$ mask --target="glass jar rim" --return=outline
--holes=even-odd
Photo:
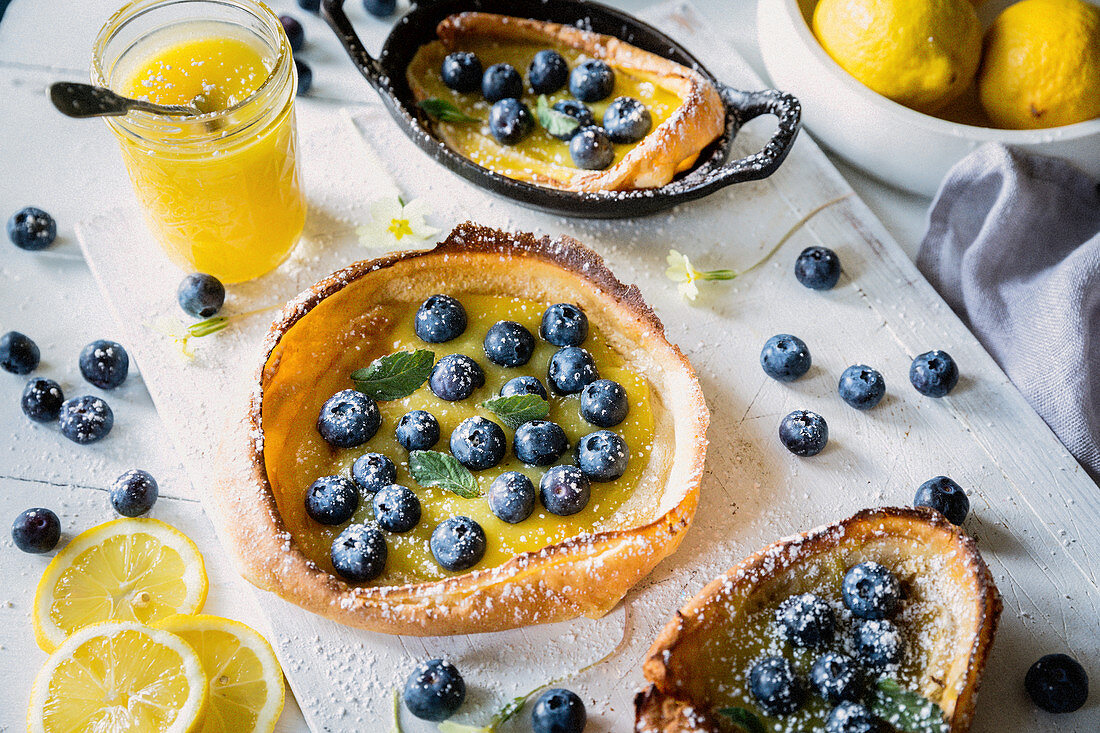
[[[293,53],[277,14],[261,0],[132,0],[112,14],[97,34],[93,47],[92,62],[92,82],[100,86],[110,87],[103,65],[103,52],[106,46],[127,23],[156,8],[189,3],[202,3],[236,8],[249,13],[261,22],[277,44],[274,62],[266,78],[251,94],[227,108],[197,115],[189,119],[207,124],[212,133],[179,142],[206,142],[213,139],[224,139],[250,128],[255,119],[263,115],[264,109],[258,110],[247,123],[226,133],[223,125],[219,124],[271,94],[286,66],[293,67]],[[123,116],[105,118],[108,123],[131,134],[154,131],[159,125],[179,123],[180,117],[135,110]]]

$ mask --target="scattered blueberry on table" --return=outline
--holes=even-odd
[[[551,468],[542,475],[539,488],[540,499],[546,511],[559,516],[569,516],[583,510],[588,504],[591,494],[590,480],[579,468],[569,465],[559,465]]]
[[[920,354],[914,358],[910,368],[909,376],[911,384],[920,393],[926,396],[937,398],[946,396],[957,384],[959,377],[959,372],[955,361],[947,352],[940,350],[934,350]]]
[[[109,498],[112,506],[117,513],[126,517],[135,517],[148,513],[152,508],[159,496],[159,486],[154,477],[146,471],[138,469],[131,469],[120,475],[112,484],[109,491]]]
[[[331,547],[330,558],[334,568],[341,577],[353,582],[364,582],[372,580],[380,575],[384,568],[388,552],[385,537],[379,528],[372,524],[352,524],[345,528],[335,539]]]
[[[796,278],[803,286],[816,290],[830,290],[837,284],[841,271],[840,261],[836,253],[831,249],[820,246],[812,246],[803,250],[796,260],[794,269]]]
[[[38,251],[44,249],[54,242],[56,237],[56,222],[47,212],[35,207],[28,206],[14,213],[7,222],[7,233],[13,244],[22,249],[30,251]]]
[[[363,0],[363,6],[367,13],[378,18],[386,18],[390,16],[395,12],[396,6],[396,0]]]
[[[569,77],[569,70],[566,61],[558,52],[551,49],[544,49],[534,55],[528,69],[528,82],[534,94],[553,94],[566,85]]]
[[[0,368],[17,375],[26,375],[38,367],[41,356],[40,349],[34,341],[20,332],[12,331],[0,336]]]
[[[804,695],[802,683],[790,662],[782,657],[772,656],[763,658],[754,664],[749,673],[749,691],[760,708],[768,715],[783,715],[791,713],[800,708]]]
[[[61,407],[58,419],[59,428],[63,436],[78,444],[90,444],[103,439],[108,435],[114,425],[114,415],[108,404],[101,398],[89,395],[83,395],[66,400]]]
[[[532,514],[537,498],[536,490],[530,478],[517,471],[507,471],[494,479],[487,494],[487,500],[492,513],[504,522],[515,524],[524,521]]]
[[[454,572],[468,569],[480,562],[485,552],[487,542],[484,530],[476,521],[466,516],[458,515],[444,520],[434,529],[429,542],[430,550],[440,566],[447,570]]]
[[[28,381],[21,396],[21,408],[24,414],[33,421],[45,423],[57,421],[64,399],[63,391],[58,383],[53,380],[42,378],[35,378]]]
[[[411,489],[397,484],[392,484],[375,493],[372,500],[372,506],[375,520],[383,529],[391,532],[400,533],[406,532],[414,528],[420,522],[422,509],[419,499]]]
[[[320,9],[321,0],[297,0],[297,4],[303,9],[307,11],[317,13]]]
[[[533,733],[583,733],[587,720],[586,709],[580,697],[575,693],[567,689],[555,688],[544,691],[536,700],[531,715],[531,722]]]
[[[810,352],[805,342],[801,339],[790,334],[778,334],[768,339],[761,351],[760,358],[761,367],[768,376],[778,381],[785,382],[791,382],[805,375],[810,368],[812,361]]]
[[[483,70],[481,62],[474,53],[458,51],[448,54],[441,64],[441,76],[443,81],[447,86],[455,91],[465,93],[478,91],[481,85]]]
[[[61,530],[59,519],[55,513],[47,508],[32,508],[24,511],[17,516],[12,525],[11,534],[14,543],[18,549],[26,553],[37,554],[49,552],[55,548],[60,538]]]
[[[1081,708],[1088,698],[1088,676],[1081,664],[1067,654],[1047,654],[1038,660],[1029,668],[1024,681],[1026,691],[1034,703],[1043,710],[1057,714],[1073,712]]]
[[[79,354],[78,365],[82,375],[90,384],[105,390],[115,389],[123,384],[128,376],[129,358],[125,349],[117,342],[101,339],[87,344]]]
[[[432,659],[422,663],[408,676],[403,693],[403,699],[406,706],[413,715],[421,719],[434,722],[441,722],[453,716],[463,704],[466,694],[466,686],[462,676],[457,668],[449,662],[441,659]]]
[[[311,67],[305,62],[295,57],[294,62],[296,69],[298,79],[296,96],[304,96],[308,94],[312,88],[313,78],[313,72]]]
[[[224,303],[226,292],[223,284],[214,276],[203,273],[193,273],[186,276],[181,282],[177,291],[177,300],[181,308],[191,317],[206,319],[217,315]]]
[[[828,441],[828,425],[822,416],[814,412],[806,410],[797,410],[782,418],[779,427],[779,437],[782,444],[793,454],[804,457],[810,457],[819,454],[825,447]]]
[[[284,15],[280,15],[279,19],[291,47],[292,51],[297,52],[304,46],[305,40],[305,32],[303,27],[299,21],[292,16]]]
[[[880,372],[866,365],[858,364],[847,367],[840,377],[838,385],[838,395],[850,406],[859,410],[866,410],[871,409],[879,403],[885,394],[885,380]]]
[[[929,507],[941,513],[952,523],[961,526],[969,512],[970,503],[965,491],[953,480],[945,476],[937,476],[921,484],[916,493],[914,500],[914,507]]]
[[[323,405],[317,420],[317,429],[324,440],[332,446],[340,448],[351,448],[359,446],[371,439],[377,432],[381,424],[381,416],[376,403],[371,397],[353,389],[346,389],[330,397]]]
[[[308,515],[313,521],[326,525],[335,526],[348,522],[359,507],[360,495],[358,485],[353,481],[341,476],[331,475],[317,478],[307,490],[305,496],[305,508]]]

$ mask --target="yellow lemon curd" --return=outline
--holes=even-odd
[[[452,90],[443,82],[440,69],[443,59],[453,50],[467,51],[476,54],[485,69],[496,63],[509,63],[525,78],[531,61],[537,52],[551,47],[562,55],[571,69],[591,57],[567,46],[515,41],[507,42],[482,38],[465,39],[461,49],[448,50],[439,40],[420,47],[409,67],[408,76],[428,97],[447,100],[479,122],[459,123],[439,122],[452,146],[475,163],[514,179],[523,180],[551,176],[558,178],[583,171],[573,164],[567,143],[552,136],[537,122],[537,96],[526,86],[522,100],[536,117],[535,131],[516,145],[508,146],[498,142],[488,133],[488,121],[491,104],[478,92],[463,93]],[[654,130],[672,115],[683,103],[683,99],[663,85],[657,75],[613,67],[615,78],[613,91],[605,100],[586,104],[592,111],[597,124],[612,101],[621,96],[637,98],[649,109]],[[618,163],[638,143],[614,144],[615,155],[611,165]],[[547,96],[550,106],[560,100],[573,98],[567,87]],[[683,165],[688,168],[694,161],[694,157]]]
[[[306,489],[319,477],[336,474],[350,478],[353,461],[367,452],[382,453],[394,461],[398,470],[397,482],[414,490],[422,505],[421,523],[407,533],[385,533],[389,553],[383,573],[370,585],[394,585],[435,580],[454,575],[437,565],[427,543],[438,523],[457,514],[471,517],[483,527],[488,541],[485,556],[474,570],[498,566],[520,553],[539,549],[599,528],[632,496],[649,461],[654,425],[649,399],[650,389],[644,377],[626,369],[622,358],[592,326],[583,346],[593,354],[601,377],[618,381],[627,391],[630,412],[623,423],[611,429],[624,437],[631,451],[627,470],[616,482],[592,483],[590,503],[579,513],[565,517],[550,514],[538,501],[530,518],[510,525],[492,514],[485,496],[493,479],[506,471],[517,470],[530,477],[536,488],[547,467],[526,466],[517,460],[511,449],[513,431],[480,404],[497,394],[505,382],[517,376],[533,375],[545,383],[548,361],[558,348],[537,337],[539,324],[547,303],[487,295],[464,295],[459,298],[467,312],[468,327],[460,337],[442,344],[426,344],[413,333],[413,318],[419,303],[386,303],[354,327],[370,339],[366,348],[343,348],[309,386],[309,396],[301,394],[304,385],[283,380],[282,372],[311,355],[275,349],[266,368],[271,371],[278,361],[279,377],[264,388],[263,421],[266,470],[281,514],[299,549],[320,567],[333,571],[329,555],[332,540],[346,525],[331,527],[315,523],[304,511]],[[438,359],[453,352],[472,356],[485,371],[486,383],[466,400],[451,403],[437,398],[426,384],[404,399],[378,403],[383,424],[373,439],[355,449],[337,449],[324,442],[315,426],[321,406],[334,393],[353,386],[349,373],[388,353],[431,348]],[[441,438],[433,450],[449,453],[449,436],[463,419],[480,414],[504,428],[509,446],[503,462],[492,469],[475,472],[482,496],[467,500],[443,489],[420,487],[408,472],[408,452],[395,440],[394,429],[401,416],[415,408],[430,411],[439,421]],[[485,358],[482,343],[488,328],[501,319],[517,321],[536,334],[537,347],[529,363],[522,367],[504,368]],[[580,417],[579,396],[550,394],[548,419],[561,425],[573,447],[582,436],[599,429]],[[372,520],[371,494],[364,492],[352,524]],[[571,449],[557,463],[571,463]]]
[[[213,116],[196,121],[177,118],[136,135],[114,126],[134,187],[165,253],[181,268],[209,273],[228,283],[251,279],[270,271],[282,261],[299,238],[307,212],[297,172],[293,98],[296,82],[292,72],[280,81],[273,76],[276,63],[271,52],[241,30],[227,24],[195,22],[158,32],[129,54],[137,58],[121,65],[111,86],[121,94],[161,104],[192,105]],[[286,87],[257,94],[266,83]]]

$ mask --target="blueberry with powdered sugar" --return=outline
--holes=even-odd
[[[891,621],[884,619],[870,619],[861,621],[857,626],[855,632],[855,645],[860,658],[867,666],[877,670],[881,670],[897,665],[902,659],[904,652],[904,642],[899,628]]]
[[[352,466],[352,476],[361,490],[371,493],[375,493],[381,489],[396,482],[396,467],[392,460],[383,454],[370,452],[363,455],[356,459]]]
[[[372,504],[375,521],[384,529],[391,532],[400,533],[406,532],[417,526],[421,518],[421,503],[415,493],[409,488],[397,484],[393,484],[378,491],[373,497]]]
[[[407,678],[403,693],[403,698],[406,706],[413,715],[423,720],[440,722],[453,716],[464,702],[466,694],[466,685],[458,669],[450,662],[440,659],[433,659],[422,663]]]
[[[466,570],[480,562],[484,555],[487,543],[485,532],[479,523],[469,517],[459,515],[445,520],[438,525],[433,532],[429,541],[429,547],[438,564],[445,569],[454,572]]]
[[[586,386],[599,378],[598,368],[590,352],[581,347],[565,347],[560,349],[551,357],[548,367],[547,374],[548,382],[555,391],[562,394],[574,394],[582,391]]]
[[[811,668],[809,677],[811,685],[823,699],[834,704],[844,700],[858,700],[862,690],[862,677],[859,666],[854,659],[846,654],[831,651],[823,654],[816,660]]]
[[[626,472],[629,462],[630,451],[626,442],[621,436],[608,430],[601,430],[586,435],[578,441],[576,451],[576,464],[585,476],[593,482],[608,482],[617,480]]]
[[[495,364],[506,367],[518,367],[527,364],[534,352],[536,343],[534,337],[527,328],[518,322],[503,320],[496,323],[489,328],[483,341],[483,348],[487,358]]]
[[[108,404],[99,397],[88,395],[68,399],[63,403],[59,412],[58,423],[62,435],[70,440],[79,444],[90,444],[101,440],[108,435],[114,425],[114,415]]]
[[[331,475],[316,479],[306,491],[305,500],[305,510],[312,520],[321,524],[334,526],[343,524],[351,519],[360,504],[360,493],[357,484],[349,479],[336,475]]]
[[[536,500],[536,491],[530,478],[517,471],[508,471],[494,479],[487,494],[488,503],[493,514],[503,521],[514,524],[524,521],[532,514]]]
[[[828,643],[833,639],[835,630],[835,618],[832,610],[824,600],[810,592],[787,597],[779,605],[775,613],[775,621],[780,637],[797,647],[820,647]]]
[[[589,327],[588,318],[579,307],[570,303],[558,303],[548,307],[542,317],[539,331],[542,338],[551,344],[561,347],[580,346],[587,338]]]
[[[538,396],[545,400],[549,397],[546,388],[538,378],[533,376],[520,376],[512,379],[505,383],[500,389],[499,396],[504,397],[519,395],[533,394]]]
[[[516,429],[513,440],[513,450],[516,457],[524,464],[538,466],[547,466],[556,462],[570,447],[565,431],[558,424],[545,420],[533,420],[525,423]]]
[[[636,143],[644,138],[649,132],[652,127],[652,117],[650,112],[643,103],[633,97],[617,97],[607,108],[603,115],[602,126],[613,143],[626,144]]]
[[[901,595],[900,583],[895,575],[885,566],[873,561],[865,561],[849,568],[842,582],[842,595],[845,604],[856,617],[867,619],[882,619],[892,616],[900,603]]]
[[[84,378],[95,386],[105,390],[115,389],[125,382],[128,375],[129,359],[127,352],[121,345],[113,341],[101,339],[87,344],[79,354],[78,365]]]
[[[461,303],[453,297],[441,294],[436,294],[426,299],[418,309],[414,317],[414,331],[419,338],[428,343],[443,343],[458,337],[466,330],[467,318],[465,310]]]
[[[790,662],[782,657],[770,656],[757,661],[749,670],[749,691],[759,707],[768,715],[785,715],[793,712],[800,707],[804,694],[802,684]]]
[[[621,384],[609,379],[599,379],[585,386],[581,393],[580,402],[580,408],[581,416],[589,423],[605,428],[613,427],[623,422],[629,411],[629,405],[627,393]]]
[[[354,582],[367,582],[377,577],[383,572],[388,554],[385,536],[378,526],[373,524],[354,524],[345,528],[333,541],[330,552],[330,558],[336,572],[345,579]]]
[[[395,436],[398,442],[408,451],[421,450],[429,450],[440,440],[440,427],[436,417],[426,410],[412,410],[401,417],[395,429]]]
[[[567,516],[578,513],[586,507],[591,496],[591,489],[589,480],[576,466],[560,465],[551,468],[541,477],[539,490],[541,502],[547,511],[558,516]]]
[[[463,354],[450,354],[441,358],[434,367],[429,378],[429,387],[434,394],[441,399],[452,402],[464,400],[472,395],[474,391],[485,384],[484,372],[474,359]]]
[[[452,454],[462,465],[471,470],[485,470],[498,465],[505,456],[507,445],[506,437],[502,428],[494,422],[483,417],[473,416],[462,421],[451,434],[449,443]]]
[[[20,403],[22,411],[30,419],[41,423],[52,422],[58,418],[64,399],[63,391],[58,383],[53,380],[42,378],[35,378],[28,381],[22,394]]]
[[[376,434],[381,425],[381,415],[376,403],[371,397],[353,389],[346,389],[330,397],[323,405],[317,420],[317,430],[327,443],[338,448],[354,448],[367,442]]]
[[[864,705],[849,701],[843,701],[830,712],[825,725],[825,733],[880,733],[883,729],[880,719],[876,716]]]

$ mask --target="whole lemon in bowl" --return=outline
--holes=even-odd
[[[877,93],[906,106],[927,113],[935,112],[962,94],[972,82],[979,64],[982,48],[981,26],[972,0],[820,0],[811,19],[814,34],[828,54],[853,77]]]
[[[1100,8],[1080,0],[1023,0],[1006,8],[996,19],[986,35],[984,57],[978,76],[979,101],[994,124],[1011,129],[1035,129],[1062,126],[1100,117]]]

